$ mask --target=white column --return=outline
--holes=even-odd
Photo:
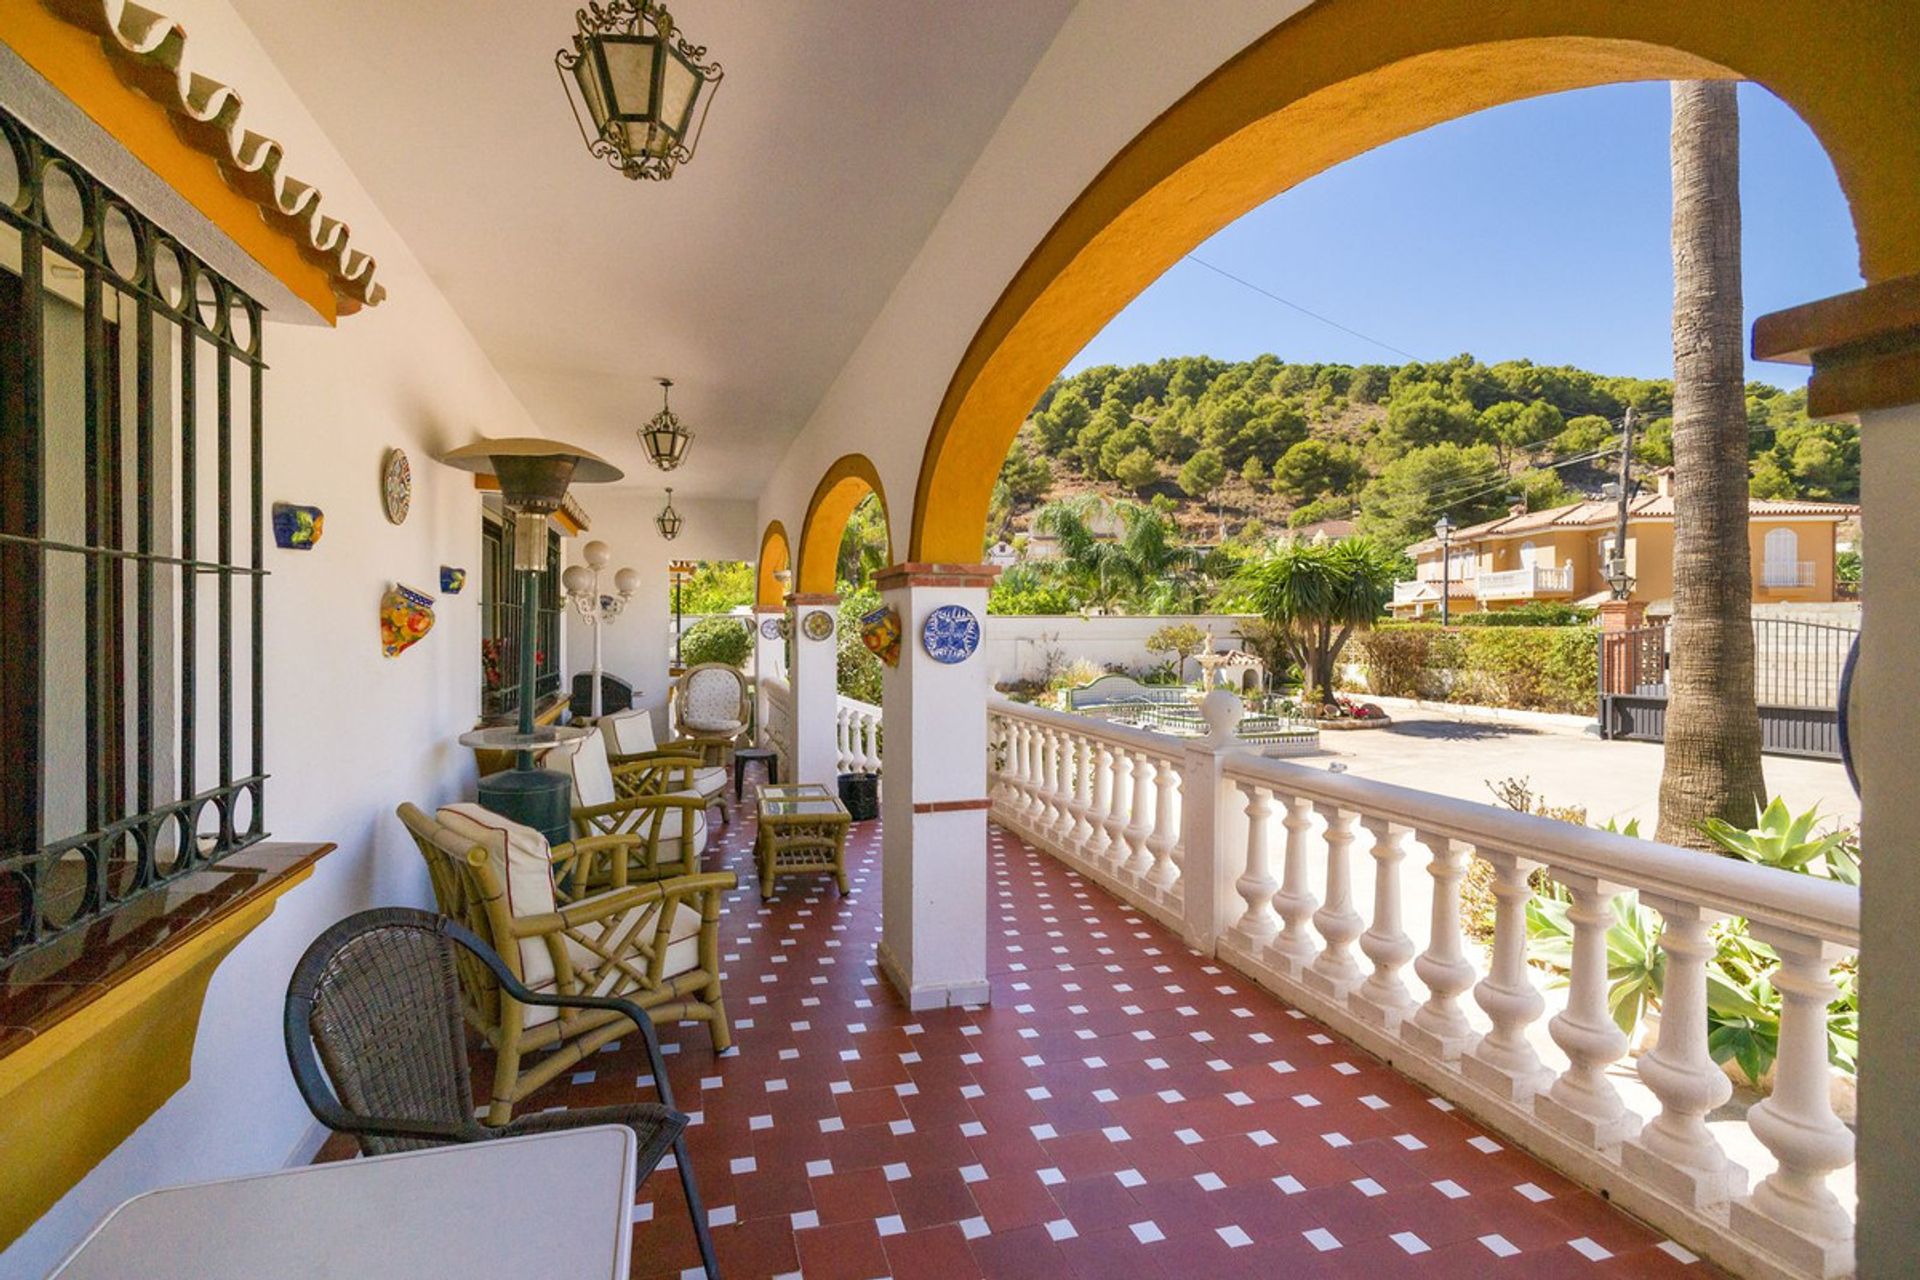
[[[783,642],[777,633],[770,637],[764,634],[764,623],[771,622],[776,624],[786,615],[783,607],[762,605],[755,607],[752,617],[754,628],[754,664],[756,688],[755,706],[756,744],[763,748],[772,746],[769,736],[771,717],[765,683],[768,677],[781,675],[783,671]]]
[[[788,621],[791,637],[792,669],[790,675],[793,709],[792,778],[783,777],[782,782],[815,783],[835,788],[839,771],[837,661],[835,638],[811,639],[804,634],[804,621],[818,611],[832,618],[836,616],[838,597],[829,594],[797,593],[788,596]]]
[[[1428,870],[1434,882],[1430,922],[1430,944],[1415,962],[1415,972],[1429,990],[1429,998],[1401,1027],[1402,1038],[1419,1051],[1450,1062],[1472,1046],[1475,1036],[1458,999],[1475,981],[1474,969],[1464,954],[1459,913],[1460,885],[1465,869],[1466,852],[1452,840],[1435,832],[1417,831],[1418,839],[1431,851]]]
[[[1770,979],[1783,1000],[1773,1092],[1748,1112],[1749,1127],[1780,1163],[1746,1199],[1732,1204],[1730,1226],[1788,1259],[1802,1272],[1826,1276],[1842,1275],[1853,1261],[1853,1220],[1826,1184],[1827,1175],[1853,1161],[1855,1137],[1832,1112],[1826,1026],[1828,1004],[1838,995],[1828,973],[1833,960],[1819,939],[1755,923],[1751,928],[1754,937],[1774,948],[1782,962]]]
[[[1244,861],[1229,834],[1236,830],[1235,788],[1224,779],[1223,769],[1237,747],[1234,733],[1243,709],[1237,696],[1218,689],[1203,698],[1201,710],[1209,725],[1209,736],[1189,744],[1172,762],[1162,763],[1155,773],[1154,829],[1147,843],[1153,862],[1144,879],[1168,903],[1177,890],[1187,945],[1210,955],[1244,908],[1234,887]],[[1176,867],[1173,856],[1176,844],[1184,850],[1185,868]],[[1176,824],[1175,785],[1182,789]]]
[[[1461,1063],[1466,1077],[1509,1100],[1523,1102],[1549,1086],[1553,1077],[1526,1037],[1527,1028],[1544,1014],[1545,1000],[1528,973],[1525,910],[1532,891],[1527,878],[1536,865],[1504,851],[1481,848],[1476,852],[1493,867],[1496,914],[1490,973],[1474,989],[1475,999],[1494,1025]]]
[[[1641,904],[1659,912],[1664,922],[1659,942],[1666,959],[1657,1045],[1638,1060],[1638,1075],[1660,1101],[1662,1110],[1622,1150],[1626,1167],[1680,1201],[1696,1208],[1722,1203],[1745,1190],[1745,1172],[1731,1164],[1704,1118],[1730,1098],[1733,1084],[1708,1052],[1706,964],[1715,955],[1703,911],[1693,903],[1641,894]]]
[[[1414,944],[1403,928],[1400,877],[1406,831],[1380,818],[1362,817],[1362,824],[1374,838],[1370,852],[1376,865],[1373,913],[1370,926],[1358,942],[1373,968],[1351,1000],[1355,1011],[1361,1018],[1393,1032],[1415,1005],[1399,972],[1414,955]]]
[[[987,591],[995,570],[986,566],[895,565],[875,576],[884,601],[899,612],[903,632],[898,666],[884,669],[884,720],[887,758],[883,805],[883,931],[877,955],[881,969],[912,1010],[988,1002],[991,993],[987,973],[987,699],[990,691],[987,664],[979,651],[954,664],[934,660],[921,639],[930,612],[944,605],[958,605],[984,624]]]
[[[1555,878],[1567,887],[1573,901],[1567,915],[1574,931],[1567,1007],[1549,1022],[1550,1035],[1570,1059],[1570,1066],[1535,1103],[1536,1111],[1544,1120],[1588,1145],[1603,1149],[1615,1146],[1634,1131],[1638,1121],[1626,1110],[1614,1085],[1606,1079],[1605,1070],[1626,1052],[1627,1038],[1612,1019],[1607,1005],[1608,977],[1606,933],[1615,920],[1606,886],[1594,877],[1555,871]]]

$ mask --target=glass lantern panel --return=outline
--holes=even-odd
[[[608,36],[599,38],[596,42],[607,80],[608,106],[611,118],[628,122],[642,122],[653,118],[655,105],[653,93],[654,63],[659,42],[646,38]]]
[[[606,137],[608,111],[596,48],[588,47],[575,65],[573,71],[595,133]]]
[[[676,141],[685,141],[702,84],[701,73],[676,50],[671,50],[664,63],[659,118],[665,129],[671,133]]]

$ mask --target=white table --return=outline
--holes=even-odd
[[[248,1177],[157,1190],[134,1197],[116,1208],[52,1274],[60,1280],[361,1280],[386,1276],[418,1280],[530,1280],[534,1277],[623,1280],[628,1276],[636,1154],[635,1134],[624,1126],[596,1127],[325,1164]]]

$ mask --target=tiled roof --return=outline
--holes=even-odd
[[[1611,501],[1589,500],[1540,511],[1512,514],[1455,530],[1451,540],[1457,546],[1488,538],[1502,538],[1551,529],[1606,528],[1617,519],[1617,506]],[[1802,516],[1845,519],[1858,516],[1860,508],[1854,504],[1765,499],[1750,499],[1749,508],[1751,518]],[[1646,494],[1631,501],[1629,519],[1671,519],[1675,513],[1672,495]],[[1407,547],[1408,554],[1416,555],[1441,549],[1438,538],[1428,538]]]
[[[98,38],[122,79],[170,113],[177,134],[192,147],[216,160],[229,187],[258,206],[265,221],[296,240],[302,257],[327,273],[340,315],[380,303],[386,291],[374,278],[376,263],[372,258],[349,247],[349,227],[321,210],[321,192],[282,170],[282,144],[241,126],[242,99],[233,88],[188,68],[185,29],[172,19],[125,0],[42,0],[49,12]]]

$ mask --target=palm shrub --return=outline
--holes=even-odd
[[[1398,562],[1396,555],[1369,538],[1351,538],[1331,543],[1284,542],[1266,557],[1243,565],[1237,584],[1257,613],[1282,631],[1289,656],[1300,668],[1307,688],[1331,702],[1340,654],[1355,632],[1371,627],[1391,598]]]

